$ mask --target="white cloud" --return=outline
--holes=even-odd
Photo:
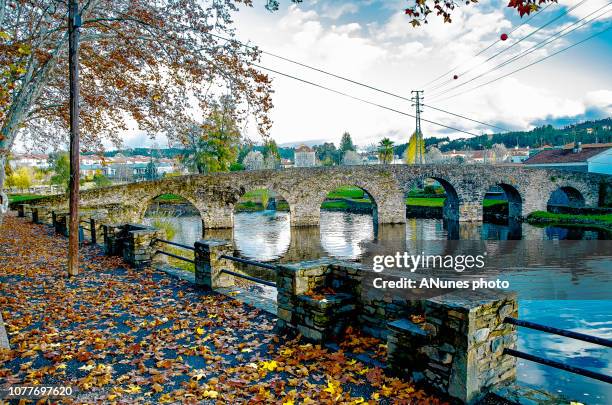
[[[352,23],[346,14],[342,24],[325,22],[325,11],[304,10],[290,6],[281,18],[272,18],[255,10],[238,16],[239,36],[259,44],[262,48],[404,96],[459,63],[458,73],[474,68],[455,83],[451,74],[440,82],[449,81],[444,90],[489,69],[534,45],[569,23],[553,24],[483,65],[487,58],[543,24],[556,14],[548,12],[515,31],[508,42],[500,42],[477,58],[469,58],[516,26],[503,14],[503,8],[482,8],[476,6],[456,8],[452,24],[445,24],[438,18],[432,18],[428,25],[415,29],[410,26],[405,15],[399,11],[383,21],[366,21],[363,15],[355,14]],[[612,94],[607,89],[612,89],[612,78],[601,73],[592,74],[590,64],[568,58],[555,57],[520,73],[459,97],[447,100],[430,98],[436,91],[426,90],[426,102],[483,121],[516,129],[529,129],[534,122],[547,118],[583,115],[587,109],[602,108],[612,103]],[[274,125],[271,135],[281,143],[324,138],[337,142],[344,130],[350,131],[358,144],[369,144],[386,136],[403,143],[414,128],[414,119],[368,105],[286,78],[271,75],[274,79]],[[266,58],[263,65],[409,113],[413,110],[410,103],[384,95],[286,63]],[[464,90],[530,63],[567,44],[564,38],[546,49],[537,51],[497,72],[456,90]],[[464,120],[427,109],[423,117],[478,134],[484,128]],[[447,135],[448,131],[431,124],[423,124],[427,135]]]

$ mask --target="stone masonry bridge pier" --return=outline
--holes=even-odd
[[[557,190],[563,190],[573,206],[597,207],[603,190],[611,188],[611,176],[566,171],[528,168],[510,165],[378,165],[369,166],[297,168],[278,170],[247,171],[201,175],[190,175],[82,191],[81,206],[85,208],[110,208],[112,220],[120,221],[141,222],[147,208],[153,199],[162,194],[173,194],[183,197],[196,207],[200,213],[204,229],[233,227],[234,206],[244,194],[252,190],[266,188],[280,195],[289,203],[292,226],[318,225],[321,205],[328,193],[341,186],[355,186],[363,189],[374,203],[374,218],[377,223],[404,223],[406,218],[405,197],[407,192],[427,179],[435,179],[445,188],[447,197],[444,208],[444,218],[462,221],[482,221],[482,202],[487,191],[495,185],[504,190],[509,203],[509,215],[518,219],[534,211],[546,210],[549,197]],[[56,209],[68,208],[68,199],[64,196],[53,196],[36,203]]]

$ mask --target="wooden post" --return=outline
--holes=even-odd
[[[69,71],[70,93],[70,194],[69,210],[70,212],[69,235],[68,264],[68,272],[70,276],[78,275],[79,269],[79,217],[78,213],[79,197],[80,162],[79,159],[80,152],[79,143],[79,81],[78,54],[79,28],[81,24],[77,0],[70,0],[69,5],[69,21],[68,25],[69,33]]]
[[[90,222],[90,231],[91,241],[92,245],[95,245],[97,243],[96,236],[96,223],[94,218],[92,217],[89,222]]]

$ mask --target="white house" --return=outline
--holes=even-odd
[[[295,149],[294,167],[311,167],[316,165],[316,160],[315,151],[311,148],[305,145],[302,145]]]
[[[532,156],[523,163],[531,167],[541,167],[574,171],[585,172],[612,174],[612,143],[604,144],[587,144],[583,145],[576,143],[575,145],[569,144],[563,148],[551,149],[545,149]]]
[[[587,159],[588,168],[588,172],[605,174],[612,175],[612,147],[611,147],[598,154]]]

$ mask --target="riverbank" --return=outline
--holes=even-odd
[[[608,232],[612,232],[612,214],[591,215],[587,214],[568,214],[554,213],[543,211],[537,211],[530,214],[526,219],[528,223],[535,225],[568,225],[599,229],[604,230]]]

